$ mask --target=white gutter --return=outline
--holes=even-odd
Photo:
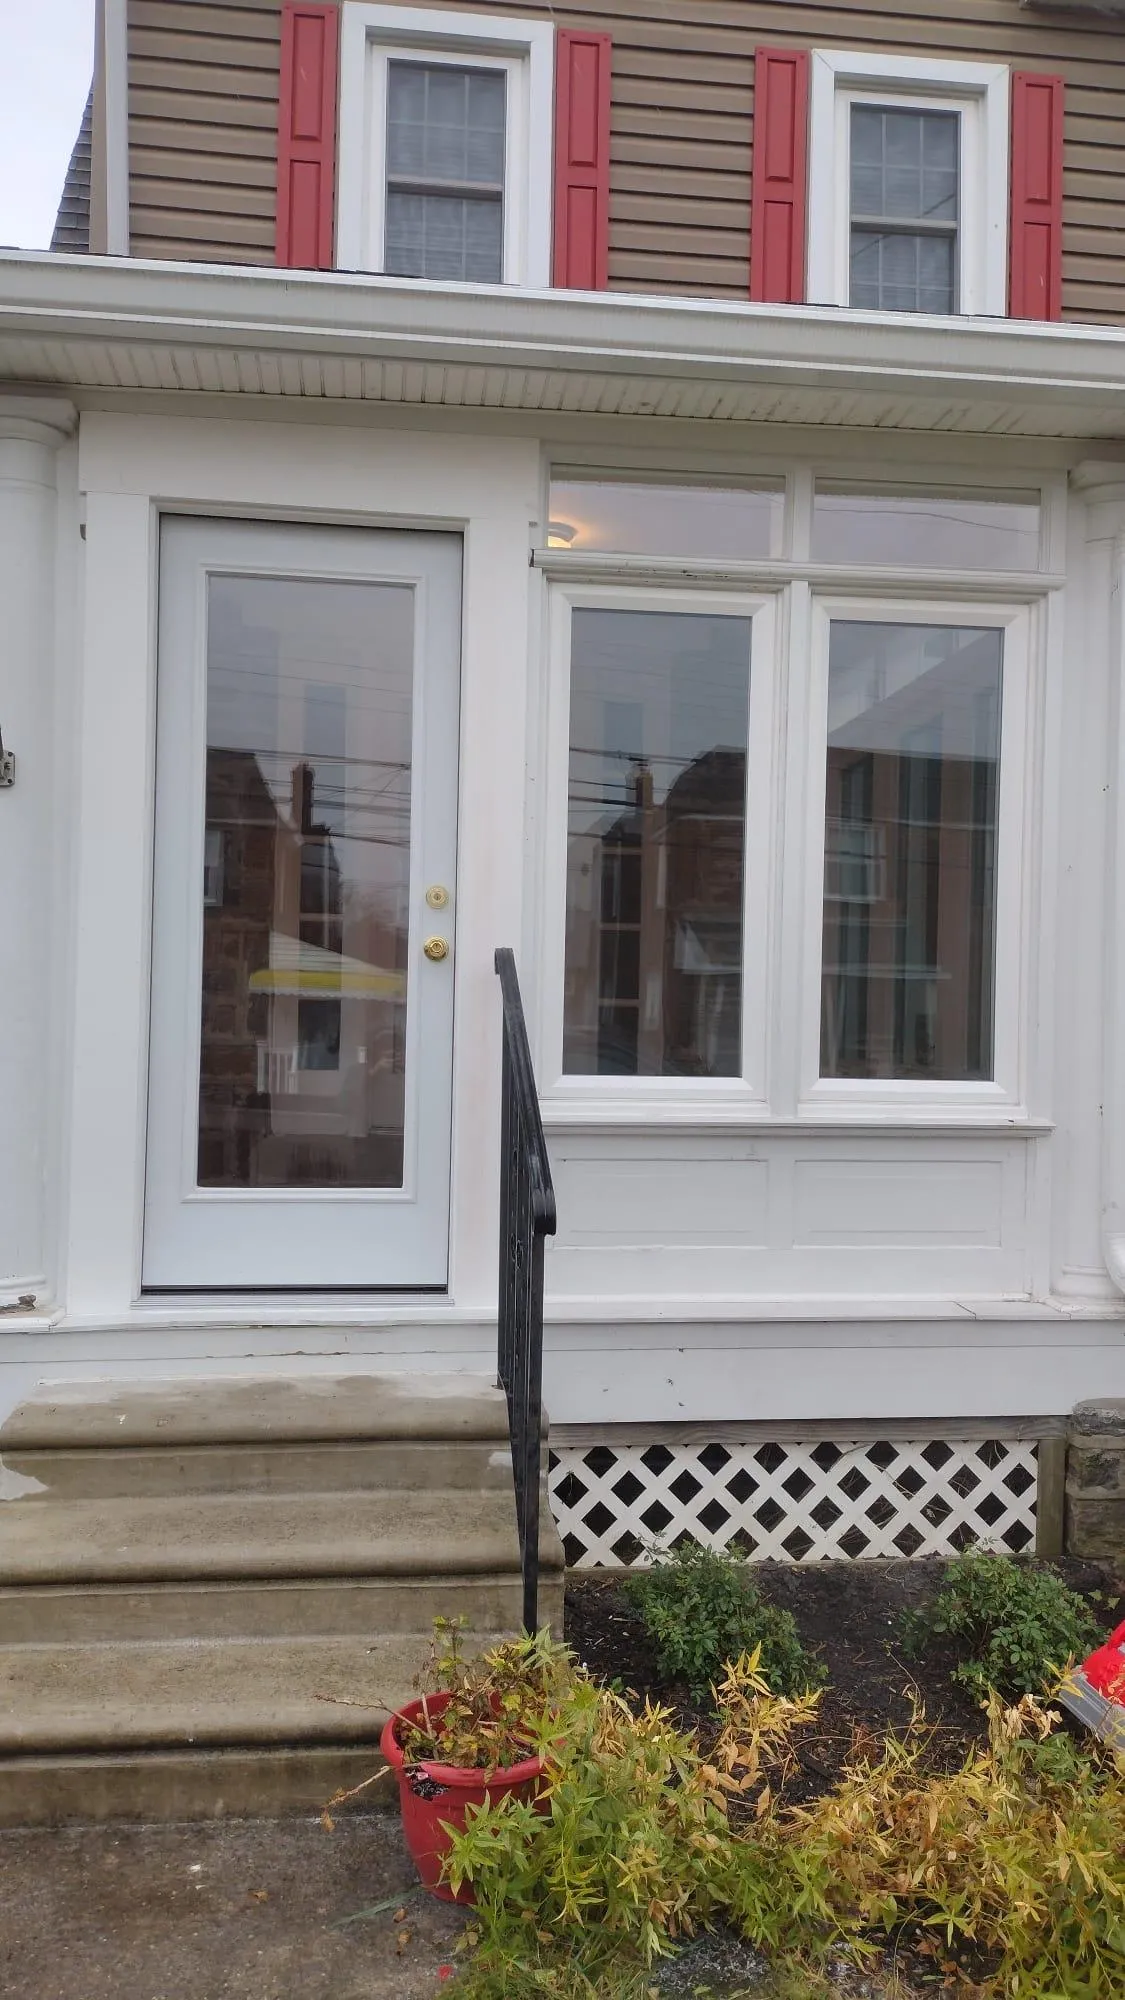
[[[1125,685],[1125,530],[1116,536],[1112,549],[1110,744],[1108,813],[1105,996],[1103,1073],[1102,1252],[1109,1276],[1120,1291],[1125,1292]]]
[[[0,255],[0,337],[152,343],[157,341],[202,349],[252,348],[345,358],[390,358],[456,365],[646,375],[681,381],[887,392],[888,386],[947,405],[963,429],[966,406],[980,406],[980,428],[992,428],[985,408],[1047,397],[1069,435],[1083,436],[1083,417],[1096,417],[1103,436],[1111,414],[1125,438],[1125,329],[1073,324],[944,319],[920,315],[868,314],[843,309],[410,283],[363,274],[313,273],[7,252]],[[933,425],[945,427],[940,406]]]
[[[127,0],[102,0],[103,59],[106,232],[106,249],[110,256],[128,256],[130,243]]]
[[[1125,1292],[1125,463],[1090,459],[1071,469],[1070,485],[1087,506],[1087,547],[1100,550],[1094,598],[1099,599],[1108,582],[1107,668],[1108,672],[1107,732],[1108,753],[1103,780],[1106,792],[1105,897],[1103,927],[1103,980],[1101,1222],[1101,1251],[1109,1277],[1120,1292]]]

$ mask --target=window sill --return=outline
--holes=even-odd
[[[1051,1135],[1056,1128],[1052,1120],[1031,1118],[1019,1110],[990,1109],[974,1112],[963,1106],[939,1107],[881,1105],[864,1108],[853,1105],[835,1107],[819,1106],[792,1117],[772,1116],[764,1103],[729,1100],[706,1102],[696,1099],[678,1102],[653,1098],[627,1102],[618,1096],[609,1101],[545,1099],[540,1106],[545,1132],[577,1134],[735,1134],[777,1138],[816,1135],[960,1136],[977,1134],[1035,1139]]]

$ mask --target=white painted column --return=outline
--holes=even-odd
[[[1125,463],[1085,462],[1071,474],[1071,485],[1087,503],[1088,591],[1099,582],[1108,596],[1108,664],[1107,763],[1104,780],[1107,794],[1104,919],[1101,1246],[1107,1273],[1119,1291],[1125,1291]]]
[[[54,677],[57,516],[56,455],[75,423],[74,406],[60,398],[0,394],[0,727],[5,749],[15,757],[14,785],[0,789],[0,1304],[45,1292],[45,1246],[46,1073],[49,1054],[45,1032],[50,967],[52,704]]]

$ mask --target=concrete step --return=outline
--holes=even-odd
[[[152,1823],[319,1813],[335,1794],[363,1783],[380,1764],[370,1745],[309,1743],[298,1746],[55,1754],[40,1753],[0,1758],[0,1828],[53,1827],[62,1825],[136,1821]],[[396,1789],[388,1774],[363,1792],[362,1802],[371,1807],[397,1807]]]
[[[5,1503],[0,1541],[0,1586],[286,1577],[388,1576],[403,1579],[458,1573],[470,1576],[515,1570],[519,1559],[512,1495],[437,1490],[425,1493],[389,1491],[113,1499],[96,1503],[27,1499]],[[557,1546],[550,1521],[544,1523],[544,1555],[550,1562]]]
[[[0,1758],[39,1752],[129,1752],[166,1748],[365,1742],[375,1751],[386,1714],[412,1695],[429,1653],[427,1637],[416,1632],[377,1639],[236,1640],[60,1646],[0,1646]],[[482,1645],[495,1635],[481,1634]]]
[[[42,1386],[0,1426],[0,1826],[108,1816],[201,1817],[214,1812],[308,1810],[377,1767],[377,1737],[388,1709],[413,1693],[428,1656],[435,1616],[464,1618],[473,1652],[521,1625],[522,1593],[505,1398],[488,1379],[462,1376],[255,1377]],[[540,1619],[562,1633],[563,1556],[543,1493]]]
[[[335,1376],[183,1378],[137,1382],[73,1382],[40,1385],[0,1426],[0,1453],[35,1450],[171,1448],[202,1445],[404,1440],[508,1442],[506,1399],[490,1378],[469,1374],[363,1374]]]
[[[461,1493],[487,1491],[513,1495],[511,1455],[506,1441],[466,1439],[448,1440],[385,1439],[367,1442],[279,1441],[176,1446],[15,1449],[5,1446],[0,1457],[0,1501],[39,1497],[77,1501],[214,1494],[376,1490],[425,1491],[436,1487]]]
[[[431,1632],[435,1617],[467,1619],[470,1647],[475,1647],[477,1631],[518,1630],[522,1614],[522,1581],[513,1563],[504,1573],[463,1575],[441,1572],[414,1578],[359,1576],[136,1584],[37,1585],[0,1589],[0,1644],[7,1646],[112,1642],[334,1637],[369,1641],[394,1634]],[[548,1594],[558,1572],[545,1575],[543,1589]]]

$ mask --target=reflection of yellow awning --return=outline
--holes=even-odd
[[[249,987],[252,992],[294,997],[320,996],[395,999],[405,995],[405,974],[380,968],[284,934],[270,932],[269,965],[250,975]]]

